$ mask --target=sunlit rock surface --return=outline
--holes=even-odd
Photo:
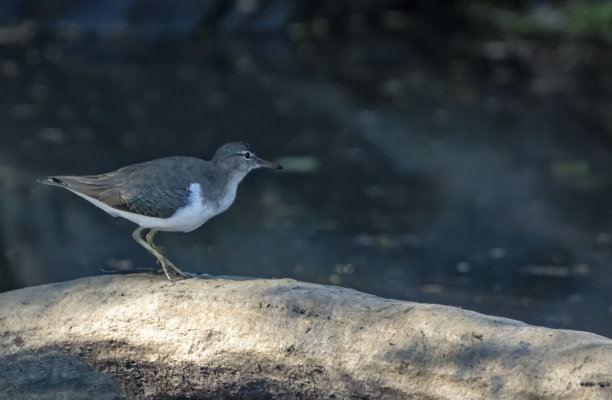
[[[348,289],[284,280],[193,279],[171,282],[159,276],[135,275],[127,276],[100,276],[0,293],[0,390],[11,398],[89,398],[93,392],[97,398],[160,398],[207,398],[213,396],[228,398],[326,398],[505,399],[530,398],[567,399],[608,399],[612,397],[612,340],[591,333],[535,327],[517,321],[484,315],[451,307],[384,299]]]

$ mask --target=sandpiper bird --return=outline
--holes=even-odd
[[[62,187],[85,199],[115,217],[120,216],[139,225],[132,235],[134,240],[155,256],[162,267],[167,278],[172,279],[168,270],[169,266],[180,276],[187,275],[162,254],[153,242],[153,238],[158,231],[189,232],[199,227],[212,217],[226,210],[234,201],[238,184],[253,169],[262,167],[281,169],[281,165],[260,159],[250,150],[250,146],[243,142],[231,142],[221,146],[210,161],[206,161],[191,157],[166,157],[128,166],[115,171],[99,175],[77,176],[51,176],[38,181],[42,183]],[[144,241],[140,233],[145,229],[150,229]]]

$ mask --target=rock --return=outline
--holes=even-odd
[[[100,276],[0,293],[0,392],[11,399],[108,398],[289,398],[506,399],[529,398],[566,399],[612,399],[612,340],[589,333],[536,327],[508,319],[483,315],[451,307],[385,299],[344,288],[324,286],[288,280],[187,279],[172,283],[159,276],[135,275],[127,276]]]

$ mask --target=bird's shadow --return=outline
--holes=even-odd
[[[218,275],[214,275],[203,273],[201,274],[186,272],[186,276],[175,276],[171,281],[175,282],[187,279],[201,279],[206,280],[219,279],[237,281],[244,281],[260,279],[262,278],[242,276]],[[99,269],[103,274],[114,275],[139,275],[164,276],[163,270],[154,268],[129,268],[125,269]]]
[[[185,279],[190,279],[194,278],[207,280],[205,279],[219,279],[237,281],[244,281],[262,279],[260,278],[255,277],[239,276],[221,275],[201,274],[191,274],[193,275],[188,277]]]

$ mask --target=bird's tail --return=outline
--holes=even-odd
[[[67,187],[67,184],[60,179],[60,178],[52,176],[49,176],[49,177],[37,179],[37,182],[48,185],[64,187]]]

